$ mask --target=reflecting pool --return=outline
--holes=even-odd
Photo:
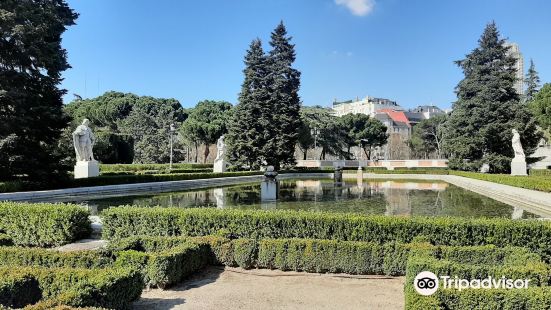
[[[525,218],[534,218],[538,216],[484,196],[441,181],[409,180],[344,180],[343,185],[335,185],[331,179],[289,179],[280,181],[279,197],[276,202],[265,203],[260,200],[260,184],[256,183],[189,191],[101,198],[74,202],[87,204],[94,214],[110,206],[129,205],[191,208],[202,207],[210,208],[271,209],[346,212],[401,216],[443,216],[466,217],[498,217],[518,219]]]

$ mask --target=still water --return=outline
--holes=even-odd
[[[359,183],[355,180],[347,180],[340,186],[335,185],[332,180],[289,179],[280,181],[279,197],[277,202],[263,203],[260,198],[260,184],[256,183],[199,190],[141,195],[111,197],[75,202],[87,204],[93,213],[98,213],[111,206],[128,205],[192,208],[200,207],[213,208],[261,209],[273,209],[323,211],[404,216],[443,216],[466,217],[498,217],[518,219],[523,218],[533,218],[539,216],[441,181],[391,180],[365,180]]]

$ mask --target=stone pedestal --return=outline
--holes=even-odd
[[[263,179],[261,183],[261,202],[265,202],[276,201],[278,197],[279,184],[277,178],[278,173],[274,171],[272,166],[269,166],[266,170]]]
[[[214,162],[213,168],[213,172],[216,173],[226,172],[227,166],[227,164],[225,160],[218,160]]]
[[[527,165],[525,160],[521,158],[514,158],[511,163],[511,175],[516,176],[526,176],[527,174]]]
[[[75,179],[92,177],[99,176],[99,164],[97,161],[93,160],[94,161],[77,161],[76,165],[74,167],[74,177]]]

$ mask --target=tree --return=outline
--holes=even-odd
[[[300,126],[300,99],[298,93],[300,85],[300,72],[292,67],[296,57],[294,47],[290,42],[292,38],[288,36],[285,27],[282,22],[272,31],[270,44],[272,48],[266,60],[267,69],[269,74],[267,76],[268,80],[269,100],[268,104],[263,106],[265,109],[260,116],[269,120],[263,131],[266,140],[263,146],[262,151],[267,164],[272,165],[277,169],[284,165],[295,165],[295,160],[294,153],[296,144],[298,140],[298,130]]]
[[[453,105],[453,110],[445,124],[444,141],[444,148],[453,163],[458,163],[457,168],[462,168],[462,163],[466,160],[477,163],[475,167],[485,162],[490,162],[491,169],[496,172],[506,172],[514,152],[511,145],[511,131],[514,127],[520,132],[526,155],[530,155],[534,150],[540,138],[532,115],[526,106],[521,101],[513,86],[515,81],[515,59],[507,54],[508,50],[500,36],[495,23],[489,23],[479,41],[479,47],[475,48],[465,59],[456,62],[463,70],[465,77],[458,85],[456,89],[458,99]]]
[[[44,180],[53,174],[64,175],[68,168],[60,164],[61,155],[57,147],[61,133],[69,121],[62,109],[62,96],[66,91],[58,88],[62,80],[61,73],[70,67],[67,61],[66,52],[61,46],[61,36],[68,26],[74,25],[78,15],[62,0],[2,0],[0,6],[0,179],[9,179],[18,176],[25,176],[37,180]]]
[[[234,165],[240,167],[245,166],[252,170],[256,170],[263,164],[264,158],[263,149],[266,139],[265,135],[268,134],[265,130],[269,125],[269,120],[265,114],[270,110],[266,107],[269,97],[269,93],[267,87],[267,77],[266,58],[259,38],[252,41],[245,57],[244,79],[239,96],[239,103],[235,106],[233,115],[229,123],[227,139],[229,161]]]
[[[328,154],[341,158],[350,158],[351,154],[345,150],[348,137],[347,132],[339,121],[338,117],[333,116],[331,110],[329,109],[318,106],[312,107],[302,107],[301,112],[302,118],[305,124],[311,129],[315,129],[317,133],[316,137],[317,146],[322,148],[319,159],[324,160]]]
[[[182,126],[182,130],[183,135],[193,137],[194,141],[198,141],[205,146],[204,153],[204,162],[206,162],[210,152],[210,145],[215,144],[218,138],[227,132],[227,127],[226,125],[229,118],[229,112],[232,107],[230,103],[223,101],[217,101],[205,100],[198,103],[194,109],[190,113],[187,119]]]
[[[428,158],[429,154],[435,153],[438,159],[442,158],[442,142],[444,129],[443,125],[446,120],[446,114],[441,115],[437,115],[428,119],[423,120],[413,127],[412,135],[410,140],[410,144],[414,152],[423,154],[423,158]]]
[[[546,83],[535,95],[532,101],[528,103],[536,118],[538,122],[539,126],[549,134],[551,131],[551,83]]]
[[[342,116],[339,121],[347,133],[347,137],[346,142],[349,154],[351,147],[358,146],[362,148],[368,160],[370,159],[373,148],[382,146],[386,144],[388,140],[387,127],[381,122],[364,114],[347,114]]]
[[[524,81],[526,85],[526,89],[525,100],[527,101],[531,101],[538,90],[540,86],[540,79],[538,73],[535,69],[534,63],[532,59],[530,59],[530,66],[527,73],[526,77]]]
[[[314,137],[312,133],[312,129],[305,120],[301,118],[301,123],[298,132],[298,134],[299,132],[297,145],[303,154],[303,160],[307,160],[307,153],[309,149],[315,146],[315,141]]]
[[[164,99],[145,96],[138,96],[134,94],[110,91],[96,98],[74,100],[65,107],[65,111],[71,116],[73,120],[67,131],[73,128],[85,118],[90,119],[98,140],[94,150],[97,159],[104,163],[128,163],[132,162],[147,163],[167,163],[170,156],[170,125],[174,123],[177,128],[186,119],[187,113],[176,99]],[[70,135],[67,135],[65,144],[70,157],[74,161]],[[175,151],[176,162],[182,158],[181,152]],[[177,144],[175,149],[179,149]]]

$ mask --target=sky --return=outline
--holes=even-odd
[[[64,33],[62,45],[68,51],[68,60],[72,68],[64,72],[62,86],[69,92],[63,99],[67,103],[77,94],[85,98],[92,98],[111,90],[179,100],[183,107],[192,107],[201,100],[224,100],[235,104],[243,81],[243,58],[252,39],[259,38],[268,52],[270,34],[280,21],[284,22],[295,46],[297,57],[294,66],[302,72],[300,94],[302,104],[328,106],[336,99],[340,101],[368,96],[389,98],[407,109],[430,103],[447,109],[457,99],[453,89],[463,77],[462,72],[454,63],[475,48],[486,24],[494,20],[503,37],[519,44],[527,71],[529,59],[533,59],[542,82],[551,82],[551,42],[549,38],[551,27],[551,1],[543,0],[336,0],[146,0],[68,0],[69,6],[80,14],[77,22]]]

